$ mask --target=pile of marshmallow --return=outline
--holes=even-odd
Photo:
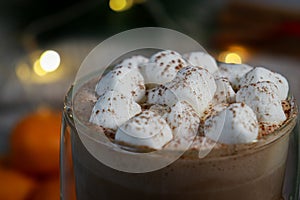
[[[250,143],[258,139],[259,123],[272,124],[282,124],[286,118],[281,102],[287,98],[289,86],[287,80],[281,75],[261,67],[254,67],[244,64],[228,64],[222,63],[218,65],[215,59],[207,53],[201,52],[193,52],[182,55],[174,51],[165,50],[152,55],[149,59],[140,55],[125,59],[106,74],[101,77],[95,89],[98,99],[91,113],[90,122],[115,131],[115,142],[136,146],[144,146],[154,149],[161,149],[173,142],[184,146],[199,133],[200,119],[205,118],[204,136],[217,142],[228,144]],[[205,117],[209,112],[209,116]]]

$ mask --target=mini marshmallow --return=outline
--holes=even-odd
[[[262,81],[264,82],[253,83],[249,85],[244,86],[240,88],[236,95],[236,102],[244,102],[252,108],[256,115],[259,122],[268,122],[278,124],[286,120],[286,117],[282,107],[280,98],[278,95],[278,87],[273,83],[269,81]]]
[[[212,102],[214,105],[224,103],[231,103],[235,102],[235,95],[236,95],[227,78],[219,78],[215,80],[215,81],[217,88],[213,99]]]
[[[166,117],[166,120],[170,127],[173,131],[174,135],[181,135],[192,134],[194,137],[197,133],[200,121],[200,119],[195,111],[191,105],[184,101],[178,101],[175,105],[171,107],[171,111],[169,113],[165,113]]]
[[[146,63],[150,60],[149,59],[143,56],[139,55],[136,55],[129,58],[125,58],[127,59],[122,60],[115,65],[112,69],[114,70],[120,68],[125,68],[123,67],[130,69],[135,69],[139,70],[139,65]]]
[[[204,52],[189,52],[191,53],[184,54],[183,57],[184,58],[193,66],[200,66],[208,70],[211,74],[215,73],[218,69],[218,66],[215,59],[210,55]]]
[[[151,111],[156,113],[163,117],[165,119],[166,114],[170,112],[171,110],[171,108],[169,106],[157,104],[152,105],[149,109],[149,111]]]
[[[123,143],[128,145],[148,147],[152,149],[158,149],[156,150],[162,149],[162,147],[170,141],[171,141],[173,137],[172,132],[169,126],[165,120],[158,114],[151,111],[147,110],[134,117],[129,120],[119,127],[116,133],[115,138],[116,142]]]
[[[127,60],[116,66],[113,70],[109,71],[106,75],[102,77],[96,86],[95,90],[98,96],[99,95],[100,96],[107,91],[108,91],[112,90],[117,91],[125,95],[131,95],[134,99],[136,101],[141,101],[145,95],[145,88],[144,81],[143,77],[139,71],[136,64],[132,61]]]
[[[143,56],[139,55],[134,55],[136,56],[133,56],[129,58],[125,59],[119,64],[117,66],[123,65],[124,66],[130,66],[134,68],[138,68],[139,66],[140,65],[148,62],[149,60],[149,59]]]
[[[190,104],[195,110],[199,115],[202,115],[204,111],[208,106],[212,99],[216,91],[216,86],[215,81],[213,77],[206,69],[198,67],[189,66],[179,71],[175,79],[171,83],[166,84],[176,95],[179,100],[184,100]]]
[[[166,120],[173,132],[174,139],[173,140],[168,147],[168,148],[183,149],[188,148],[191,143],[198,133],[199,123],[200,125],[200,119],[195,111],[192,107],[191,105],[184,101],[178,101],[175,105],[171,107],[171,111],[169,113],[165,113]]]
[[[177,77],[183,81],[186,81],[191,84],[195,84],[201,86],[199,87],[203,87],[210,90],[207,92],[210,93],[210,96],[215,93],[216,89],[216,86],[214,78],[212,74],[206,69],[201,67],[189,66],[188,66],[179,71],[176,76]]]
[[[149,60],[149,62],[142,65],[140,65],[140,70],[145,80],[146,85],[147,84],[162,84],[170,81],[173,80],[179,70],[187,66],[187,64],[180,54],[174,51],[169,50],[165,50],[157,53],[152,56]]]
[[[234,90],[239,88],[240,81],[243,76],[252,69],[254,68],[250,66],[245,64],[236,64],[220,63],[219,66],[219,71],[218,71],[214,74],[215,78],[218,78],[223,77],[228,79],[231,84]]]
[[[226,108],[230,105],[226,103],[223,103],[215,105],[211,108],[209,115],[209,116],[213,116],[218,114],[220,112],[226,109]]]
[[[270,81],[275,84],[278,88],[278,93],[279,97],[281,100],[285,100],[287,97],[289,89],[288,81],[281,75],[277,73],[271,71],[265,68],[260,67],[256,67],[250,71],[242,78],[240,82],[240,86],[243,86],[248,85],[252,83],[255,83],[265,81]]]
[[[141,112],[141,108],[139,104],[138,104],[131,98],[120,93],[116,91],[107,91],[99,97],[97,101],[92,110],[91,116],[89,121],[94,124],[98,125],[105,128],[109,128],[115,130],[122,124],[128,120],[132,117]]]
[[[249,143],[254,141],[257,139],[259,127],[257,119],[255,114],[251,108],[244,103],[235,103],[228,105],[230,106],[222,110],[215,115],[212,116],[205,121],[205,136],[213,140],[221,143],[230,144],[234,144]]]
[[[174,92],[168,87],[164,85],[160,85],[156,87],[149,90],[148,89],[146,93],[147,99],[147,103],[150,104],[156,104],[168,106],[170,107],[174,105],[178,100],[178,98]]]
[[[202,115],[204,111],[208,106],[213,97],[216,90],[216,85],[213,76],[205,69],[198,67],[188,66],[179,71],[176,76],[174,80],[165,84],[152,89],[148,93],[148,103],[157,104],[167,105],[171,107],[178,101],[185,101],[189,103],[196,111],[198,115]]]

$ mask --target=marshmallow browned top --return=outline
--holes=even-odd
[[[278,124],[286,120],[286,117],[281,104],[281,101],[278,95],[278,87],[273,83],[269,81],[262,81],[264,82],[253,83],[249,85],[244,86],[237,92],[236,99],[237,102],[244,102],[252,108],[256,115],[259,122],[267,122],[271,123]]]
[[[149,60],[149,62],[142,65],[140,65],[140,70],[145,79],[145,83],[151,84],[162,84],[170,81],[173,80],[179,70],[187,66],[187,64],[180,54],[174,51],[169,50],[165,50],[157,53],[152,56]]]
[[[273,83],[277,86],[278,90],[277,90],[279,97],[281,100],[285,100],[287,97],[289,89],[289,86],[287,80],[281,75],[277,73],[271,71],[265,68],[259,67],[255,67],[257,68],[254,68],[246,74],[245,75],[245,76],[241,78],[240,85],[241,86],[249,85],[250,84],[265,81],[269,81]]]

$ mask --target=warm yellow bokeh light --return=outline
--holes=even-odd
[[[30,75],[31,75],[30,69],[28,65],[22,63],[20,64],[16,67],[16,74],[18,78],[22,81],[26,81],[30,79]]]
[[[249,50],[244,47],[240,45],[230,45],[226,50],[226,51],[221,52],[218,57],[218,60],[222,62],[228,63],[232,63],[239,64],[247,62],[250,56]]]
[[[242,63],[242,59],[241,56],[236,53],[228,53],[225,57],[225,63],[231,63],[240,64]]]
[[[109,6],[112,10],[117,12],[124,11],[132,7],[132,6],[134,2],[134,0],[110,0],[109,2]]]
[[[115,11],[121,11],[125,9],[127,4],[127,1],[125,0],[110,0],[109,3],[110,8]]]
[[[47,72],[42,68],[40,64],[40,60],[36,60],[33,66],[33,69],[36,75],[37,74],[39,76],[43,76],[47,74]]]
[[[228,53],[231,53],[227,51],[224,51],[220,53],[218,57],[218,61],[223,62],[225,62],[225,59]]]
[[[55,51],[51,50],[47,50],[41,55],[39,60],[40,66],[44,72],[52,72],[56,70],[59,67],[60,63],[60,58],[59,54]]]
[[[231,46],[230,46],[228,50],[231,52],[235,52],[236,53],[241,57],[243,61],[247,60],[249,56],[249,54],[247,50],[247,49],[242,46],[238,45],[233,45]]]

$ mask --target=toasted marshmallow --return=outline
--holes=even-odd
[[[219,78],[215,80],[215,81],[217,88],[213,99],[212,102],[214,105],[224,103],[231,103],[235,102],[235,95],[236,95],[227,78]]]
[[[211,74],[215,73],[218,69],[218,66],[215,59],[210,55],[204,52],[193,52],[185,54],[182,56],[187,60],[190,65],[195,66],[200,66],[208,70]]]
[[[140,70],[145,80],[145,83],[150,84],[162,84],[170,81],[173,80],[176,75],[177,72],[182,68],[187,66],[187,64],[180,54],[174,51],[169,50],[165,50],[157,53],[152,56],[149,60],[149,62],[142,65],[140,65]]]
[[[144,80],[143,77],[139,71],[135,62],[127,60],[116,66],[113,70],[109,71],[106,75],[102,77],[96,86],[95,90],[98,96],[99,95],[100,96],[106,92],[111,90],[119,92],[125,95],[131,95],[134,99],[136,101],[141,101],[144,97],[146,88],[144,84]]]
[[[264,82],[253,83],[249,85],[244,86],[237,92],[236,97],[236,102],[244,102],[253,109],[256,115],[259,122],[266,122],[276,124],[278,124],[286,120],[286,117],[282,107],[280,98],[278,95],[278,87],[273,83],[269,81],[262,81]]]
[[[151,111],[147,110],[134,117],[129,120],[119,127],[116,133],[115,138],[116,142],[122,143],[135,146],[143,146],[148,147],[152,149],[160,149],[166,144],[173,138],[172,132],[169,126],[165,120],[158,114]]]
[[[249,143],[255,141],[258,135],[259,126],[257,121],[256,116],[252,109],[244,103],[235,103],[231,104],[226,108],[217,113],[216,115],[212,116],[205,121],[205,136],[213,140],[221,143],[230,144],[234,144]]]
[[[92,110],[91,116],[89,121],[100,126],[105,128],[109,128],[115,130],[122,124],[128,120],[132,117],[141,112],[141,108],[139,104],[138,104],[130,97],[124,95],[116,91],[107,91],[99,97],[97,101]]]
[[[240,82],[240,86],[243,86],[248,85],[252,83],[255,83],[265,81],[270,81],[275,84],[278,88],[278,93],[279,97],[281,100],[285,100],[287,97],[289,89],[289,86],[287,80],[281,75],[277,73],[271,71],[265,68],[260,67],[256,67],[250,71],[242,78]]]
[[[228,79],[231,84],[234,90],[239,88],[240,81],[243,76],[252,69],[254,68],[250,66],[245,64],[236,64],[220,63],[219,66],[219,71],[215,72],[214,74],[215,78],[218,78],[223,77]]]

